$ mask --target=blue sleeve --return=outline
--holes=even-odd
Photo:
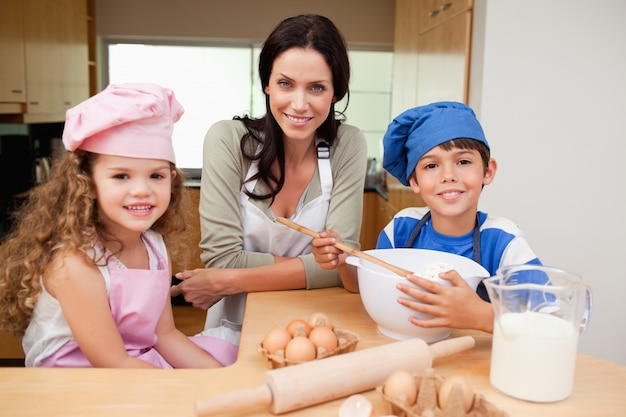
[[[385,231],[385,229],[383,229],[380,233],[377,241],[376,248],[377,249],[389,249],[393,248],[393,245],[392,245],[390,240]]]

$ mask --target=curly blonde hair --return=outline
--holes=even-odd
[[[53,256],[55,249],[87,251],[95,245],[97,236],[107,232],[99,222],[96,203],[92,196],[96,193],[92,177],[92,168],[99,155],[81,150],[62,154],[53,164],[52,173],[49,181],[32,189],[13,224],[11,231],[0,246],[0,257],[2,264],[0,271],[0,329],[22,337],[30,320],[37,300],[42,291],[40,278]],[[185,195],[184,174],[172,164],[172,168],[177,173],[172,179],[170,204],[163,216],[151,227],[171,240],[173,234],[177,235],[185,231],[187,222],[184,215],[189,198]],[[173,255],[183,248],[172,247],[170,251]],[[95,264],[100,259],[92,259]]]

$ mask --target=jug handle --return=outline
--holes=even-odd
[[[590,320],[593,301],[593,296],[591,287],[589,285],[585,285],[585,299],[586,297],[585,304],[586,302],[585,308],[580,326],[580,335],[584,334],[588,326]]]

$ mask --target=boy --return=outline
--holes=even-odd
[[[463,104],[454,102],[438,102],[405,111],[393,120],[383,138],[384,152],[383,167],[402,183],[421,195],[427,207],[417,208],[406,208],[395,215],[379,236],[376,249],[403,247],[437,250],[458,254],[474,260],[494,275],[498,268],[506,265],[527,263],[540,264],[539,260],[516,225],[509,220],[491,217],[478,210],[478,201],[483,187],[493,181],[498,165],[490,155],[490,149],[482,128],[472,109]],[[433,315],[429,320],[410,319],[413,324],[424,327],[444,327],[475,329],[489,332],[493,331],[493,314],[484,285],[480,283],[475,293],[455,270],[440,274],[441,278],[451,282],[451,288],[414,275],[406,276],[409,281],[429,291],[424,292],[400,283],[398,289],[411,298],[400,297],[397,302],[416,311]],[[345,269],[345,255],[331,245],[338,236],[331,231],[325,231],[320,238],[313,241],[315,258],[322,267]],[[358,291],[356,271],[341,273],[345,289]]]

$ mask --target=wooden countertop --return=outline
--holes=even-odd
[[[268,370],[255,347],[273,325],[284,325],[293,318],[304,318],[316,311],[322,311],[329,315],[336,326],[358,333],[361,339],[356,350],[394,342],[379,333],[363,308],[359,296],[338,288],[307,291],[287,291],[249,294],[246,310],[239,359],[230,367],[213,370],[156,370],[0,368],[0,416],[18,417],[23,416],[75,416],[156,417],[163,416],[192,417],[196,415],[194,406],[197,401],[219,394],[245,388],[254,388],[261,384],[263,374]],[[463,374],[478,393],[513,417],[530,416],[623,416],[626,409],[626,367],[582,354],[578,354],[574,394],[565,401],[549,404],[535,404],[510,398],[495,391],[489,384],[490,335],[478,332],[454,331],[452,337],[470,334],[476,338],[476,346],[471,350],[435,360],[433,366],[436,372],[444,377],[456,374]],[[282,415],[313,416],[336,416],[343,399],[333,401]],[[377,393],[373,390],[363,393],[374,405],[375,416],[384,415],[384,407]],[[232,415],[245,416],[272,415],[263,407],[257,407]]]

